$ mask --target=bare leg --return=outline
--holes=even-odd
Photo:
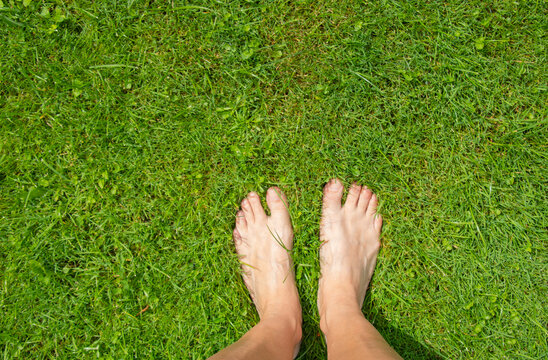
[[[293,232],[287,205],[287,199],[278,188],[270,188],[267,193],[267,202],[271,215],[267,216],[256,193],[252,192],[242,202],[242,210],[238,212],[233,236],[237,252],[239,254],[244,272],[243,277],[259,314],[260,322],[243,336],[240,340],[216,354],[210,359],[293,359],[297,354],[302,334],[301,326],[302,322],[301,310],[289,251],[293,245]]]
[[[376,196],[369,189],[353,184],[349,191],[345,205],[341,206],[343,186],[338,180],[334,179],[327,184],[324,191],[320,237],[322,244],[320,250],[321,276],[319,284],[318,303],[320,318],[320,327],[326,338],[328,349],[328,358],[333,359],[402,359],[399,355],[390,347],[378,332],[365,318],[361,310],[367,288],[375,267],[376,259],[380,246],[380,233],[382,226],[382,218],[376,213],[378,201]]]

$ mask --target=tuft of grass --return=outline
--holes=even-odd
[[[404,358],[491,359],[541,359],[548,354],[546,161],[547,157],[545,8],[536,1],[294,1],[135,1],[1,0],[0,5],[0,339],[0,351],[5,358],[79,357],[204,358],[235,341],[259,320],[241,278],[230,236],[240,199],[251,189],[263,194],[269,186],[278,185],[286,193],[296,235],[293,254],[304,318],[304,336],[299,359],[325,358],[326,350],[319,331],[316,298],[318,275],[318,231],[322,185],[333,176],[366,184],[379,194],[384,220],[383,247],[364,307],[366,315]]]

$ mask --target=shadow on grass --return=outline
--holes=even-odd
[[[366,318],[371,322],[384,338],[404,359],[419,360],[440,360],[444,358],[427,345],[422,344],[414,338],[403,331],[391,325],[382,312],[372,301],[368,292],[365,299],[363,311]],[[319,324],[309,321],[305,321],[303,325],[303,340],[301,344],[301,348],[296,360],[319,359],[326,358],[327,351],[325,342],[319,328]]]
[[[363,310],[365,316],[375,327],[384,338],[396,351],[401,356],[405,359],[421,360],[438,359],[444,359],[431,348],[426,345],[422,344],[411,336],[407,334],[403,331],[391,325],[382,312],[378,307],[376,307],[370,296],[370,293],[368,292],[365,299]]]

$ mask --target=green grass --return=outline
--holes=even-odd
[[[304,316],[304,336],[299,359],[326,358],[316,310],[318,233],[322,186],[331,176],[366,184],[378,192],[385,221],[382,250],[363,311],[406,359],[539,359],[547,357],[548,291],[547,221],[546,8],[543,1],[193,1],[139,1],[1,0],[0,11],[0,351],[3,358],[203,358],[234,342],[259,319],[241,280],[230,236],[240,199],[251,189],[262,193],[274,183],[286,191],[296,233],[294,257]]]

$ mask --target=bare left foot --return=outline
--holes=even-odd
[[[244,281],[251,295],[261,319],[283,319],[295,328],[295,334],[300,342],[302,316],[290,252],[293,246],[293,231],[287,205],[287,199],[278,187],[272,187],[267,192],[266,200],[271,214],[267,217],[257,193],[251,191],[241,204],[242,209],[237,213],[236,224],[233,234],[234,242],[242,264]]]

